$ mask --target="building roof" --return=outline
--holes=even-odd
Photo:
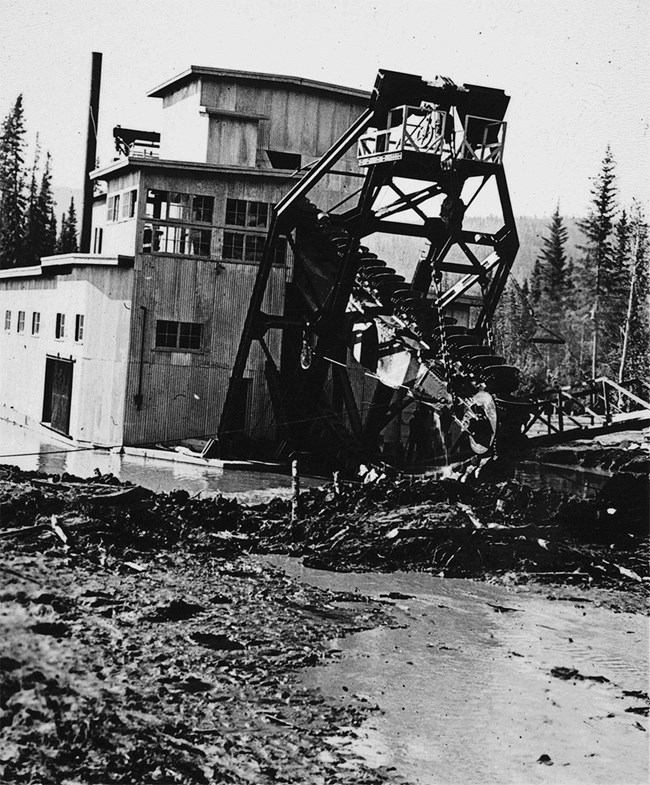
[[[224,175],[240,175],[279,179],[285,181],[290,177],[297,177],[299,173],[287,170],[226,165],[187,161],[180,161],[150,157],[133,156],[129,157],[121,157],[106,166],[90,171],[90,179],[106,179],[110,176],[116,176],[129,169],[156,169],[185,174],[192,173],[206,177]]]
[[[185,71],[169,79],[148,93],[149,97],[163,97],[173,90],[178,88],[189,82],[202,77],[215,80],[223,79],[274,86],[280,85],[312,91],[331,94],[341,97],[355,98],[366,102],[370,97],[370,92],[353,88],[292,76],[233,70],[212,67],[196,66],[192,65]]]
[[[117,255],[111,256],[96,254],[87,254],[76,252],[72,253],[55,255],[42,258],[41,264],[30,266],[0,269],[0,281],[21,278],[39,277],[69,272],[75,267],[91,266],[128,268],[133,266],[134,256]]]

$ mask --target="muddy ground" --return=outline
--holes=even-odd
[[[486,467],[479,477],[440,481],[387,478],[334,490],[332,486],[303,493],[300,520],[292,520],[290,502],[278,500],[262,507],[246,508],[231,500],[190,498],[184,491],[158,495],[107,476],[86,481],[71,477],[48,477],[7,467],[0,468],[0,624],[2,687],[0,694],[0,778],[3,782],[82,783],[90,782],[237,783],[255,782],[370,783],[397,781],[391,770],[369,769],[346,748],[356,728],[374,708],[357,695],[338,702],[297,686],[299,668],[328,661],[328,639],[391,621],[389,605],[306,587],[251,559],[250,553],[279,552],[301,555],[310,566],[360,570],[418,569],[441,574],[541,586],[550,596],[568,584],[615,609],[646,612],[650,581],[648,554],[647,457],[628,453],[617,474],[594,501],[583,501],[548,491],[537,492],[506,478],[502,467]]]

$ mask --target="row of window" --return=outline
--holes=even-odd
[[[167,320],[157,320],[156,325],[155,344],[156,348],[167,348],[183,350],[201,350],[203,337],[203,323],[180,322]],[[66,337],[66,314],[57,312],[55,323],[55,338],[61,340]],[[75,314],[74,342],[82,342],[84,335],[84,314]],[[41,321],[41,316],[40,312],[33,311],[31,322],[31,335],[36,336],[40,335]],[[16,333],[25,333],[26,317],[26,311],[18,311],[16,321]],[[12,310],[5,310],[4,330],[9,332],[12,328]]]
[[[158,220],[175,220],[193,223],[212,223],[214,204],[214,198],[210,196],[197,195],[185,193],[156,190],[148,190],[145,211],[146,217]]]
[[[144,224],[142,252],[147,253],[165,253],[195,256],[209,256],[212,236],[212,230],[174,225],[162,225]]]
[[[212,240],[212,230],[187,226],[147,223],[144,228],[142,248],[143,253],[165,253],[194,256],[209,256]],[[167,220],[184,220],[196,222],[212,222],[214,199],[210,197],[153,190],[148,193],[146,215],[152,219]],[[232,226],[263,230],[268,228],[273,204],[239,199],[226,199],[225,223],[226,227]],[[228,231],[223,232],[222,259],[255,263],[261,262],[265,241],[265,234]],[[277,244],[274,255],[274,264],[285,264],[287,253],[286,242],[283,238]]]
[[[212,230],[174,225],[145,224],[143,235],[142,253],[165,253],[192,256],[209,256],[212,240]],[[265,244],[265,235],[224,231],[223,238],[222,259],[230,261],[242,261],[256,263],[261,261]],[[287,250],[287,241],[283,238],[278,238],[274,252],[273,263],[281,265],[286,264]]]
[[[55,324],[55,338],[61,340],[65,338],[66,334],[66,317],[64,313],[57,313]],[[74,338],[75,342],[79,342],[83,341],[84,329],[84,314],[75,314],[75,321]],[[41,321],[41,316],[40,312],[32,311],[31,328],[31,335],[36,336],[40,335]],[[25,333],[26,317],[26,311],[17,311],[16,332],[20,334]],[[12,310],[5,310],[4,328],[6,332],[10,332],[12,327]]]
[[[187,225],[155,223],[153,221],[182,221],[191,224],[212,224],[214,209],[214,197],[186,193],[149,189],[147,193],[145,214],[153,222],[145,224],[141,248],[143,253],[164,253],[189,256],[210,257],[213,233],[211,229]],[[243,228],[248,232],[226,230],[223,234],[222,258],[226,260],[259,263],[262,258],[265,241],[263,231],[269,226],[273,205],[269,203],[228,198],[226,202],[224,226]],[[113,222],[136,216],[136,189],[108,197],[108,221]],[[273,264],[286,264],[287,244],[283,238],[277,244],[274,254]],[[102,253],[102,229],[95,229],[93,253]]]
[[[145,217],[155,220],[213,224],[214,197],[210,196],[150,189],[147,193],[145,208]],[[225,224],[229,226],[263,229],[268,227],[273,205],[265,202],[251,201],[239,199],[226,199]],[[110,195],[107,200],[107,221],[111,223],[132,218],[136,216],[137,189]]]

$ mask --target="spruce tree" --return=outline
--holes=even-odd
[[[37,134],[36,140],[34,160],[31,170],[25,215],[25,231],[23,247],[23,263],[28,266],[39,264],[39,254],[40,236],[42,232],[42,224],[39,213],[39,206],[38,169],[40,157],[40,146]]]
[[[58,242],[56,252],[62,254],[74,253],[78,252],[77,223],[74,199],[72,196],[68,213],[63,214],[61,222],[61,228]]]
[[[542,246],[537,257],[530,282],[531,300],[535,310],[535,318],[538,324],[538,333],[549,341],[565,341],[564,345],[560,343],[546,343],[541,351],[548,368],[550,379],[555,383],[566,383],[571,381],[572,372],[568,360],[570,356],[573,329],[572,264],[566,250],[568,235],[558,204],[548,225],[548,235],[542,238]]]
[[[38,203],[40,226],[40,233],[38,250],[39,256],[39,260],[43,257],[51,255],[55,253],[56,243],[56,220],[54,212],[54,201],[52,189],[51,156],[49,151],[46,156],[46,160],[44,170],[42,175],[38,199]]]
[[[22,93],[17,98],[13,108],[4,120],[0,137],[0,268],[7,268],[26,263],[23,257],[25,213],[26,203],[24,189],[24,140],[25,130]]]
[[[627,305],[624,310],[625,316],[623,327],[623,341],[619,371],[619,381],[630,379],[639,379],[643,383],[650,384],[650,243],[648,222],[639,205],[635,203],[632,208],[629,226],[629,277],[627,283]],[[636,390],[642,397],[647,398],[648,388]]]
[[[615,375],[612,360],[620,346],[620,315],[616,306],[620,296],[622,272],[616,258],[613,228],[617,210],[616,199],[615,164],[611,150],[608,145],[598,176],[594,179],[591,191],[592,199],[587,218],[577,223],[587,242],[579,248],[583,253],[577,271],[577,290],[580,315],[583,320],[590,320],[591,355],[589,366],[583,366],[592,376]]]

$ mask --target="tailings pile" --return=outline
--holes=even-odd
[[[619,474],[606,483],[595,500],[586,501],[551,490],[535,490],[512,480],[497,482],[461,482],[449,480],[388,480],[348,487],[338,494],[331,489],[313,489],[304,495],[300,520],[291,520],[288,502],[277,500],[260,515],[260,526],[255,536],[258,548],[302,555],[308,566],[339,570],[363,570],[424,569],[449,577],[482,577],[515,573],[538,580],[620,586],[644,592],[649,585],[647,476]]]

